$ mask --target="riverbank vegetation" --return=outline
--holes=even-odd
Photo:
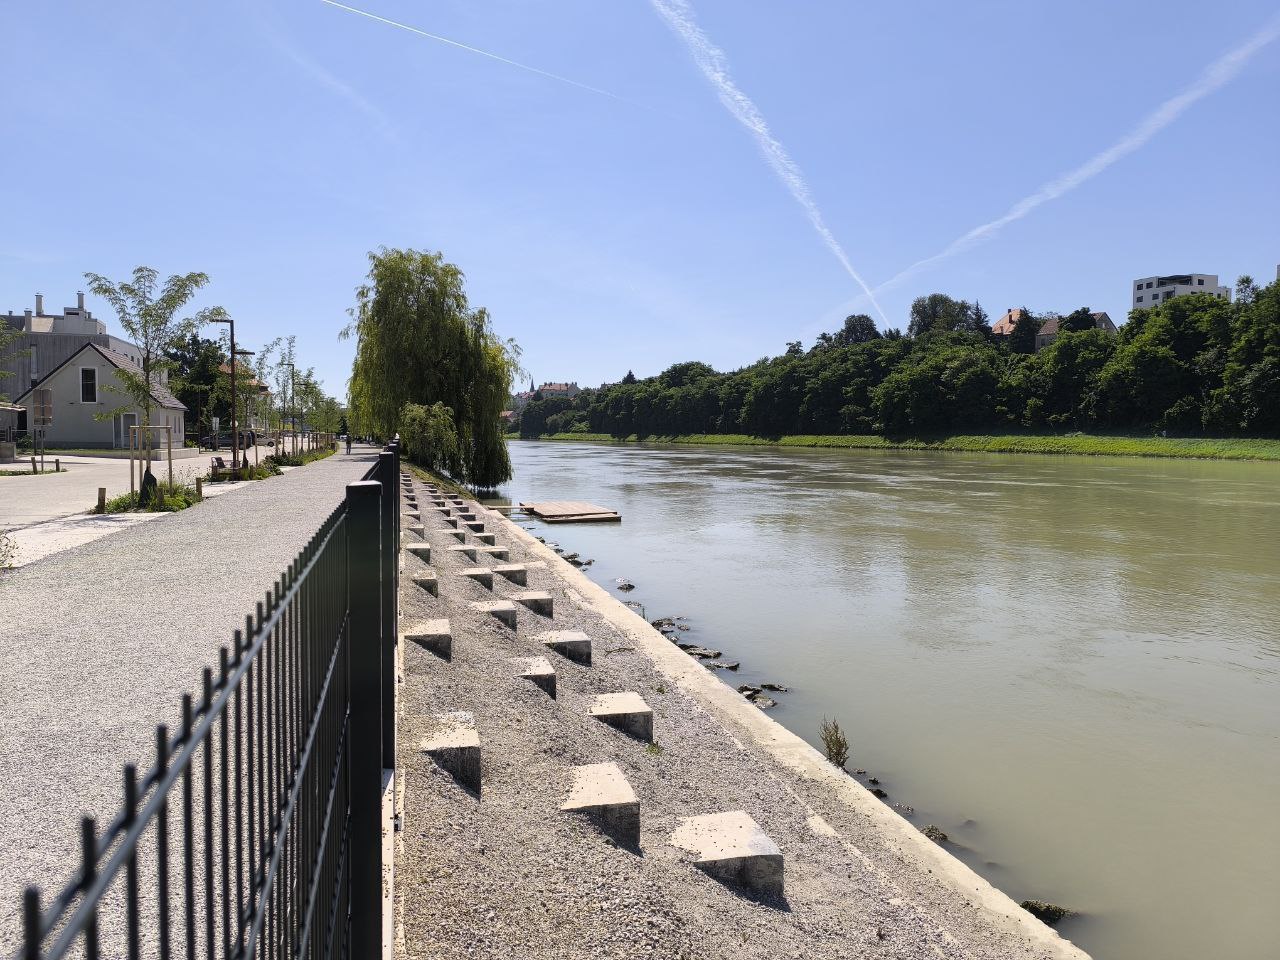
[[[343,333],[356,338],[356,353],[350,385],[350,419],[353,432],[388,437],[401,433],[409,459],[475,486],[492,487],[510,478],[511,468],[499,421],[517,372],[519,352],[513,341],[500,339],[493,330],[486,310],[469,306],[462,272],[438,253],[383,248],[371,255],[367,282],[357,289],[353,320]]]
[[[649,379],[631,377],[572,398],[534,398],[519,415],[518,432],[524,437],[576,435],[681,439],[690,442],[762,442],[812,446],[859,446],[1192,456],[1277,457],[1273,443],[1190,438],[1280,438],[1280,282],[1259,289],[1247,276],[1239,281],[1234,302],[1203,294],[1178,297],[1133,313],[1117,335],[1097,329],[1087,307],[1055,320],[1058,333],[1051,343],[1035,353],[1035,335],[1042,320],[1026,310],[1012,336],[995,337],[981,307],[937,294],[915,300],[908,332],[879,332],[867,316],[849,317],[840,331],[821,335],[807,351],[796,341],[783,354],[725,374],[699,362],[680,363]]]
[[[1200,438],[1101,435],[1077,433],[1054,435],[1020,434],[990,435],[953,435],[935,438],[893,438],[875,435],[790,435],[773,438],[754,437],[742,434],[700,434],[669,437],[658,436],[617,438],[608,434],[574,433],[543,434],[539,439],[566,441],[635,442],[860,449],[965,451],[995,453],[1032,453],[1054,455],[1096,455],[1242,460],[1280,460],[1280,439]]]

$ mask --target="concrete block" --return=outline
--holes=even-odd
[[[446,548],[446,553],[456,556],[460,555],[464,555],[470,560],[475,561],[478,548],[468,545],[453,545]]]
[[[522,564],[503,564],[492,567],[493,572],[515,584],[523,586],[527,584],[527,568]]]
[[[492,545],[484,545],[476,548],[478,553],[486,555],[497,560],[505,560],[509,559],[509,551],[507,547]]]
[[[476,520],[466,520],[464,516],[465,527],[472,532],[481,532],[486,528],[483,522]]]
[[[782,853],[776,844],[745,811],[732,811],[723,813],[686,818],[670,837],[670,844],[697,854],[695,865],[722,882],[738,885],[768,897],[782,897],[784,889],[784,867]]]
[[[407,527],[407,531],[421,538],[425,539],[426,533],[425,528],[420,524],[412,524]]]
[[[431,548],[430,544],[422,543],[409,543],[404,546],[404,550],[415,556],[427,564],[431,563]]]
[[[491,569],[480,567],[461,569],[460,575],[473,580],[487,589],[492,590],[493,582],[493,573]]]
[[[473,539],[478,542],[490,546],[495,545],[496,541],[496,536],[494,533],[484,532],[478,532],[473,535]]]
[[[534,657],[532,658],[518,658],[512,661],[517,669],[517,676],[529,680],[553,698],[556,698],[556,673],[550,662],[545,657]]]
[[[652,743],[652,710],[638,693],[632,692],[602,694],[596,697],[590,712],[592,716],[611,726],[631,736]]]
[[[477,522],[477,518],[475,514],[471,512],[463,510],[455,510],[456,515],[463,521],[468,524],[473,522]]]
[[[402,511],[402,517],[404,517],[413,520],[420,520],[421,516],[420,512],[416,510],[406,510]]]
[[[455,518],[446,516],[442,518],[444,522],[448,527],[456,529],[458,526],[458,520]]]
[[[517,624],[517,608],[511,601],[503,600],[501,601],[479,601],[471,603],[470,608],[478,612],[490,614],[507,626],[514,630]]]
[[[617,765],[613,763],[599,763],[575,767],[573,783],[567,799],[561,806],[561,810],[584,815],[594,822],[600,830],[620,845],[632,850],[638,850],[640,842],[640,814],[638,798]]]
[[[592,662],[592,642],[584,632],[575,630],[560,630],[540,633],[534,639],[540,642],[546,647],[568,659],[589,667]]]
[[[451,775],[461,786],[478,794],[481,792],[482,770],[480,741],[471,713],[459,712],[435,716],[435,727],[421,742],[421,749],[428,754],[439,767]]]
[[[550,593],[543,591],[527,591],[513,594],[511,599],[522,604],[534,612],[547,617],[553,616],[553,599]]]
[[[450,625],[447,619],[428,620],[417,626],[405,631],[404,638],[417,644],[445,660],[451,660],[452,646],[452,638]]]
[[[433,571],[428,571],[424,573],[417,574],[412,577],[413,582],[433,596],[439,596],[439,584],[437,574]]]
[[[462,530],[448,530],[445,532],[452,536],[459,541],[465,541],[466,536],[466,532]]]

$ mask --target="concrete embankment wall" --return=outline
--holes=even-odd
[[[522,528],[495,511],[486,511],[485,520],[546,564],[546,570],[563,583],[572,599],[610,623],[648,657],[655,668],[706,709],[736,739],[769,757],[797,802],[808,809],[810,828],[843,844],[849,854],[878,875],[886,885],[933,917],[943,930],[956,924],[955,912],[963,912],[961,941],[983,940],[983,928],[990,930],[990,943],[1001,942],[1010,948],[1006,955],[1087,960],[1087,954],[1019,907],[1012,899],[924,835],[847,774],[831,765],[814,747],[764,713],[689,656],[629,608]]]

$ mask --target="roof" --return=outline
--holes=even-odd
[[[22,401],[35,389],[43,385],[83,352],[91,349],[97,352],[105,359],[116,367],[129,372],[140,378],[143,376],[143,370],[128,357],[114,350],[92,343],[87,343],[34,384],[18,397],[16,401]],[[185,405],[171,392],[165,383],[151,384],[150,395],[162,408],[186,410]]]
[[[1011,335],[1024,312],[1021,308],[1011,308],[993,325],[992,330],[993,334],[999,336],[1004,336]]]
[[[544,383],[539,389],[543,391],[566,391],[577,388],[577,384],[562,383]]]

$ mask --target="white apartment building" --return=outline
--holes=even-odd
[[[1180,274],[1178,275],[1156,276],[1142,278],[1134,282],[1132,293],[1132,309],[1141,309],[1149,307],[1177,296],[1194,293],[1208,293],[1229,300],[1231,299],[1231,288],[1219,285],[1218,275],[1198,274]]]

